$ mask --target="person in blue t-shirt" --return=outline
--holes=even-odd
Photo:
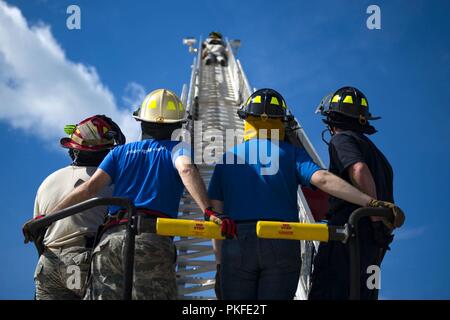
[[[225,213],[237,223],[237,240],[214,241],[218,271],[219,288],[215,291],[224,299],[243,300],[264,299],[293,299],[298,283],[301,265],[300,250],[300,242],[291,240],[262,239],[256,237],[256,221],[261,220],[269,220],[298,222],[297,192],[298,186],[316,187],[338,198],[363,206],[370,202],[372,198],[356,189],[346,182],[315,164],[305,150],[284,142],[284,120],[287,116],[285,99],[273,89],[262,89],[253,93],[238,113],[245,121],[244,142],[227,151],[223,158],[223,163],[216,165],[208,190],[209,196],[216,211]]]
[[[175,272],[176,250],[171,237],[160,236],[153,233],[156,217],[177,218],[179,204],[184,186],[205,214],[216,217],[213,221],[222,225],[222,234],[231,238],[234,234],[233,222],[225,216],[212,211],[204,183],[195,165],[191,164],[190,147],[179,141],[170,141],[173,131],[180,128],[185,118],[183,105],[175,94],[165,89],[154,90],[147,96],[138,110],[134,113],[134,117],[141,122],[142,141],[130,143],[113,149],[105,158],[92,178],[69,194],[53,211],[57,211],[95,196],[103,186],[114,184],[113,196],[131,198],[137,208],[139,233],[136,237],[133,288],[132,299],[177,299],[177,290]],[[103,235],[93,252],[91,281],[88,287],[85,299],[121,299],[123,289],[123,268],[122,259],[126,222],[123,208],[113,206],[109,208],[109,217],[103,229]]]

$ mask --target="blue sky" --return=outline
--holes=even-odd
[[[69,158],[57,148],[64,124],[77,122],[90,113],[105,112],[121,119],[131,135],[135,124],[127,120],[129,112],[145,91],[166,87],[180,93],[182,84],[189,82],[191,57],[181,42],[182,37],[206,35],[210,30],[219,30],[228,37],[241,39],[242,44],[238,54],[253,88],[272,87],[281,92],[295,115],[300,120],[323,160],[328,161],[326,145],[319,138],[324,125],[313,111],[324,95],[344,85],[354,85],[367,94],[372,113],[384,117],[373,124],[380,131],[372,137],[390,160],[395,170],[395,200],[407,213],[407,221],[383,262],[381,297],[388,299],[450,299],[449,217],[447,207],[450,154],[450,113],[446,96],[450,88],[450,23],[448,19],[450,5],[448,1],[263,1],[89,1],[21,0],[4,2],[0,0],[0,143],[3,147],[0,158],[0,198],[3,208],[0,230],[3,249],[0,253],[0,299],[28,299],[33,297],[33,273],[37,256],[33,247],[22,243],[21,226],[32,214],[35,191],[48,174],[69,163]],[[79,4],[82,15],[82,29],[70,31],[66,28],[66,7],[71,4]],[[381,7],[382,30],[366,29],[366,9],[372,3]]]

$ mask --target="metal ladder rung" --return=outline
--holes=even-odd
[[[206,266],[195,268],[186,269],[180,270],[177,271],[177,275],[182,276],[192,275],[204,273],[214,271],[216,271],[216,266],[214,262],[213,263],[212,261],[211,266]]]
[[[183,289],[179,289],[179,296],[180,294],[182,295],[189,294],[201,291],[209,290],[214,289],[214,283],[206,285],[200,285],[182,288]]]

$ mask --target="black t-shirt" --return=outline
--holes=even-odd
[[[387,159],[368,137],[362,134],[351,131],[344,131],[334,135],[331,139],[329,146],[330,166],[329,171],[335,174],[351,184],[352,184],[347,169],[352,165],[358,162],[362,162],[367,165],[371,173],[375,183],[377,192],[377,199],[392,202],[394,202],[393,195],[393,173],[392,168]],[[338,198],[330,197],[330,213],[332,217],[342,216],[343,220],[347,220],[350,213],[359,207]]]

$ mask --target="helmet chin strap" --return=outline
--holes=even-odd
[[[79,150],[75,149],[72,149],[73,157],[72,161],[73,159],[72,165],[76,165],[78,161],[77,162],[79,154]]]
[[[329,132],[330,136],[332,136],[336,134],[335,130],[331,127],[328,125],[327,124],[326,129],[323,130],[321,134],[322,141],[327,145],[329,146],[329,141],[326,140],[325,135],[326,132]]]
[[[97,151],[83,151],[76,149],[69,149],[69,155],[72,159],[72,166],[85,167],[91,166],[92,167],[98,167],[110,150],[108,149]]]

